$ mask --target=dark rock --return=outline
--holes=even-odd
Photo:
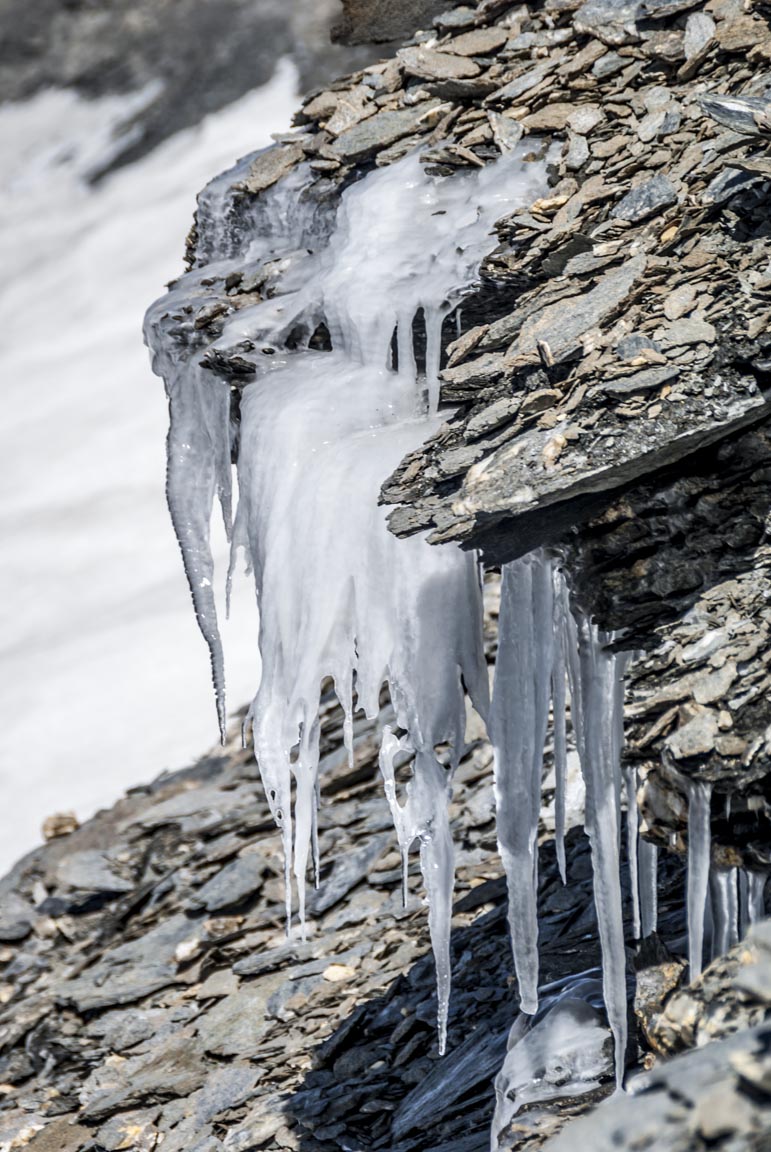
[[[611,212],[615,218],[632,222],[643,221],[678,202],[677,191],[666,176],[658,174],[634,188],[622,198]]]

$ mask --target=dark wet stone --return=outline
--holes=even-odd
[[[632,222],[639,222],[659,213],[677,202],[678,198],[677,192],[669,179],[662,174],[658,174],[629,191],[612,210],[611,215],[616,218]]]

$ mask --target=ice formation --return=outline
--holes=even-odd
[[[687,897],[689,976],[692,981],[702,972],[705,910],[709,884],[710,864],[710,814],[711,786],[703,781],[694,781],[689,784],[688,827],[688,864]]]
[[[441,180],[426,175],[415,154],[369,174],[343,192],[336,209],[312,194],[313,174],[303,165],[244,210],[231,190],[249,170],[251,156],[209,186],[199,202],[200,263],[148,312],[146,335],[169,395],[168,500],[201,630],[209,646],[221,732],[226,722],[224,663],[215,607],[209,525],[216,497],[231,533],[231,458],[237,457],[238,494],[228,585],[242,550],[254,580],[260,616],[260,680],[247,720],[265,789],[284,844],[287,923],[291,921],[294,893],[304,926],[306,874],[318,877],[319,705],[323,681],[332,681],[344,714],[344,740],[352,758],[354,712],[376,717],[384,684],[389,690],[396,721],[383,731],[380,766],[406,873],[408,852],[418,842],[437,972],[439,1048],[444,1051],[450,986],[449,939],[454,870],[448,804],[453,770],[463,750],[466,691],[482,717],[488,718],[488,682],[483,643],[480,573],[477,557],[451,546],[431,547],[419,537],[399,541],[390,534],[377,498],[383,478],[437,427],[442,323],[474,280],[497,218],[542,193],[546,166],[514,152],[478,171]],[[524,1081],[583,1091],[603,1069],[606,1033],[595,1017],[600,987],[612,1037],[617,1084],[622,1082],[627,1035],[627,989],[620,868],[622,782],[625,788],[634,934],[647,935],[656,927],[656,849],[638,836],[635,770],[622,771],[623,681],[627,658],[571,600],[567,578],[553,557],[536,551],[503,567],[498,652],[489,727],[494,750],[498,840],[509,888],[509,921],[521,1006],[499,1098],[501,1116],[528,1098]],[[557,860],[564,882],[568,717],[586,788],[585,826],[590,842],[603,969],[588,993],[538,990],[537,833],[547,732],[553,736]],[[709,789],[692,785],[688,902],[691,970],[699,971],[709,876]],[[727,942],[760,905],[752,877],[713,875],[712,886],[717,939]],[[222,303],[219,285],[232,275],[260,290],[229,315],[215,341],[198,334]],[[233,390],[212,368],[220,362],[246,364],[248,383]],[[551,1066],[567,1045],[578,1063],[568,1070]],[[403,787],[399,770],[409,763],[412,775]]]
[[[560,791],[564,792],[564,763],[565,667],[570,687],[572,725],[586,789],[585,826],[590,842],[594,876],[594,891],[603,960],[604,999],[615,1044],[617,1079],[622,1081],[626,1043],[626,972],[619,863],[621,818],[620,791],[623,726],[623,677],[626,657],[612,652],[609,641],[570,601],[566,579],[545,554],[537,551],[504,567],[499,625],[499,647],[489,730],[494,747],[498,837],[509,888],[509,922],[523,1013],[534,1013],[538,1007],[537,899],[537,838],[544,751],[550,701],[553,695],[555,774],[557,783],[558,845],[561,870],[564,866],[564,816],[560,816]]]
[[[433,549],[420,538],[400,543],[388,531],[377,494],[384,477],[436,428],[441,325],[492,244],[490,231],[505,211],[529,202],[545,187],[545,166],[514,153],[478,172],[444,181],[427,176],[415,155],[370,175],[343,193],[334,221],[304,207],[299,187],[307,176],[301,169],[259,203],[248,257],[256,266],[270,259],[279,270],[271,295],[231,317],[213,351],[261,348],[261,371],[241,392],[238,461],[238,506],[233,529],[233,559],[242,548],[255,579],[260,618],[261,679],[249,715],[258,765],[284,844],[288,919],[296,890],[301,922],[305,912],[305,879],[311,856],[318,877],[315,829],[319,758],[317,717],[322,681],[330,676],[345,714],[346,742],[351,752],[353,709],[377,716],[381,686],[388,683],[399,731],[386,730],[381,765],[403,855],[419,840],[437,968],[440,1049],[444,1047],[449,989],[449,932],[454,871],[446,803],[451,773],[462,751],[465,727],[464,687],[482,716],[487,712],[488,681],[482,640],[480,576],[476,557],[455,548]],[[195,269],[149,312],[146,331],[170,399],[168,499],[201,629],[209,646],[221,730],[225,722],[224,667],[214,602],[208,526],[215,495],[230,522],[230,393],[201,364],[194,337],[171,340],[191,301],[205,308],[207,289],[235,253],[227,188],[249,163],[248,157],[235,172],[211,185],[199,207],[207,222],[204,272]],[[414,759],[405,799],[398,796],[393,763],[400,752]],[[425,328],[425,357],[419,366],[413,335],[417,317]],[[307,344],[322,324],[332,350],[312,351]]]
[[[594,969],[543,988],[540,1008],[535,1016],[519,1015],[509,1033],[506,1057],[495,1082],[496,1104],[491,1131],[491,1152],[511,1145],[500,1140],[512,1118],[524,1105],[559,1097],[580,1095],[595,1089],[613,1066],[609,1033],[601,1020],[602,986],[598,970]]]

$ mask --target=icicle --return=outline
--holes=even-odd
[[[739,919],[738,900],[738,881],[736,868],[722,869],[714,866],[710,869],[709,887],[713,927],[711,957],[713,959],[726,953],[738,940]]]
[[[658,866],[658,847],[640,836],[638,842],[638,870],[641,924],[641,935],[644,940],[657,930],[658,904],[657,874]]]
[[[711,785],[700,781],[688,781],[689,802],[688,815],[688,858],[687,903],[689,963],[689,980],[696,980],[702,969],[705,907],[708,889],[710,865],[710,813]]]
[[[419,838],[421,870],[429,904],[429,930],[435,959],[438,1003],[437,1018],[440,1054],[444,1053],[446,1044],[450,983],[450,927],[454,881],[454,853],[447,812],[448,784],[446,772],[431,753],[417,753],[412,778],[406,786],[406,802],[401,806],[396,794],[395,761],[398,754],[412,751],[407,737],[397,738],[390,727],[385,727],[381,744],[380,765],[385,784],[385,791],[397,832],[403,863],[403,897],[406,906],[408,853],[412,843]]]
[[[494,774],[499,848],[507,878],[509,922],[522,1011],[533,1014],[538,1006],[537,895],[537,840],[544,744],[547,726],[554,647],[552,565],[542,554],[533,554],[504,566],[499,621],[499,641],[490,729],[494,750]]]
[[[564,885],[567,881],[565,846],[567,771],[566,698],[566,669],[565,658],[567,590],[562,573],[555,566],[554,573],[554,656],[552,675],[554,766],[555,772],[555,846],[560,877]]]
[[[636,794],[637,790],[637,774],[635,766],[624,768],[624,776],[627,805],[626,837],[633,919],[633,934],[635,939],[641,939],[641,921],[638,856],[638,814]]]
[[[594,892],[603,961],[603,984],[605,1003],[614,1039],[617,1086],[622,1085],[627,1035],[626,992],[626,966],[619,864],[620,832],[620,723],[618,715],[619,701],[623,699],[620,689],[619,658],[608,650],[595,627],[582,613],[567,622],[572,641],[568,646],[572,713],[577,745],[586,787],[586,808],[585,823],[592,853]]]
[[[768,876],[767,872],[752,870],[747,870],[748,890],[748,919],[749,925],[753,925],[765,917],[765,889]]]
[[[228,534],[230,529],[231,472],[229,430],[229,389],[196,364],[188,368],[185,375],[167,374],[170,421],[167,446],[167,501],[192,597],[196,619],[209,650],[221,743],[226,740],[226,709],[224,660],[215,604],[213,582],[213,564],[210,542],[210,521],[215,494],[219,495]]]

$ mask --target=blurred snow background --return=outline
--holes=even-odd
[[[75,88],[42,88],[0,104],[0,295],[3,419],[0,428],[0,527],[5,555],[0,574],[0,664],[2,680],[0,727],[0,872],[38,841],[45,816],[73,809],[82,820],[130,787],[191,761],[213,744],[217,731],[206,649],[197,629],[164,500],[166,405],[162,382],[152,375],[140,332],[145,308],[183,268],[184,243],[199,189],[239,157],[271,142],[271,134],[287,129],[298,98],[298,71],[286,56],[265,83],[156,143],[163,80],[151,78],[138,90],[83,95]],[[256,612],[247,580],[238,582],[232,624],[224,626],[230,702],[234,708],[248,702],[256,686]],[[340,49],[322,50],[314,60],[314,80],[340,69]],[[151,109],[153,146],[136,147],[138,128]],[[222,573],[226,544],[220,536],[215,546]],[[8,0],[1,0],[0,25],[10,20]],[[96,184],[88,176],[109,170]]]
[[[5,557],[0,574],[0,657],[3,678],[0,771],[5,826],[0,844],[0,869],[37,841],[43,817],[70,808],[83,818],[131,786],[199,756],[217,737],[206,650],[196,626],[164,499],[166,405],[162,382],[152,375],[140,332],[144,309],[180,269],[196,193],[210,177],[288,126],[296,98],[296,70],[284,60],[269,83],[89,188],[83,178],[94,163],[101,163],[126,112],[126,99],[112,96],[89,103],[71,92],[45,92],[20,105],[0,107],[0,154],[8,158],[0,190],[0,313],[3,318],[0,367],[4,398],[0,445],[3,476],[0,521]],[[243,623],[256,615],[246,581],[238,582],[234,612],[239,634],[225,624],[231,702],[246,702],[255,688],[255,629],[245,637]],[[217,550],[224,563],[224,539]]]

